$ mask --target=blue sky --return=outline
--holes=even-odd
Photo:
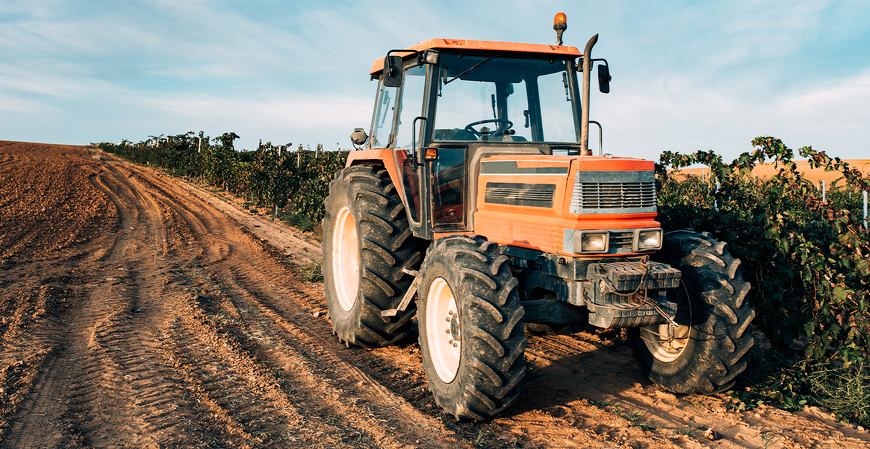
[[[590,117],[604,124],[604,149],[617,155],[656,159],[661,151],[713,150],[729,158],[751,149],[750,140],[759,134],[780,137],[792,148],[808,145],[843,158],[870,158],[870,2],[861,1],[733,1],[727,2],[627,1],[406,1],[308,2],[252,0],[213,0],[137,1],[5,0],[0,3],[0,139],[75,144],[126,139],[138,142],[152,135],[203,131],[212,137],[231,130],[240,135],[239,148],[255,148],[258,140],[348,149],[353,128],[369,126],[375,86],[367,77],[373,61],[390,50],[435,37],[546,43],[555,43],[552,16],[561,10],[569,16],[565,44],[580,47],[596,32],[600,37],[593,56],[607,58],[613,79],[609,96],[593,92]]]

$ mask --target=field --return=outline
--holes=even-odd
[[[828,172],[820,168],[815,169],[811,167],[808,161],[796,161],[797,169],[802,174],[805,179],[816,182],[824,180],[829,186],[836,181],[842,185],[843,183],[843,176],[838,172]],[[752,171],[752,175],[762,178],[768,178],[776,174],[779,170],[775,163],[768,162],[768,163],[757,165]],[[852,159],[845,161],[863,173],[865,176],[870,175],[870,159]],[[703,176],[709,174],[710,170],[709,168],[680,169],[680,174],[687,175]]]
[[[870,445],[870,435],[863,429],[836,422],[828,411],[812,406],[792,413],[762,404],[750,411],[728,411],[729,396],[677,396],[655,388],[642,374],[623,335],[579,326],[571,333],[529,337],[521,399],[504,415],[488,423],[459,423],[439,410],[427,388],[416,340],[374,350],[345,348],[332,334],[320,283],[307,281],[306,267],[321,256],[315,236],[251,212],[223,191],[213,191],[92,148],[0,141],[0,447],[241,447],[528,448],[551,447],[632,448],[862,448]]]

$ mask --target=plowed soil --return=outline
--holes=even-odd
[[[248,214],[208,190],[88,148],[0,141],[0,447],[317,447],[452,448],[456,447],[727,448],[862,448],[870,445],[867,432],[837,423],[826,412],[812,407],[795,414],[767,407],[740,413],[726,411],[727,396],[675,396],[652,386],[633,359],[629,346],[618,333],[582,328],[551,336],[530,336],[522,398],[507,414],[489,423],[459,423],[439,410],[427,389],[416,340],[374,350],[345,348],[332,336],[320,283],[303,282],[299,267],[321,256],[318,243],[306,234],[260,216]]]

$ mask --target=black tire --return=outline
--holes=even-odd
[[[338,171],[330,185],[330,191],[325,203],[324,232],[322,245],[324,282],[328,309],[334,332],[347,345],[370,347],[385,346],[404,338],[411,331],[411,319],[415,314],[413,307],[396,317],[382,318],[381,311],[396,307],[414,278],[401,272],[404,267],[412,268],[421,258],[410,230],[404,207],[393,184],[385,170],[376,171],[370,166],[353,166]],[[347,262],[355,257],[357,271],[353,270],[354,261]]]
[[[478,236],[469,237],[457,235],[440,238],[431,245],[421,269],[422,277],[419,294],[420,302],[418,309],[419,334],[423,363],[429,386],[438,405],[458,420],[473,419],[483,421],[499,414],[515,402],[519,396],[519,384],[525,374],[524,351],[526,344],[522,318],[524,314],[517,292],[518,281],[510,274],[508,258],[500,253],[496,244]],[[438,306],[449,303],[452,298],[455,313],[450,313]]]
[[[744,300],[751,286],[744,281],[739,269],[740,260],[733,258],[727,250],[726,243],[716,241],[707,233],[698,233],[688,229],[665,234],[663,249],[652,258],[668,264],[682,271],[682,285],[669,294],[669,299],[679,304],[676,321],[679,326],[674,331],[675,338],[671,344],[660,340],[667,327],[651,326],[630,329],[641,362],[651,380],[657,385],[674,393],[687,394],[714,394],[733,387],[735,377],[747,367],[745,356],[754,343],[754,338],[747,328],[756,314]]]

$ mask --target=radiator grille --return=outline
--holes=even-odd
[[[656,197],[655,184],[652,173],[640,172],[595,172],[591,175],[582,175],[589,172],[579,172],[575,182],[570,209],[571,213],[625,213],[656,212]]]

